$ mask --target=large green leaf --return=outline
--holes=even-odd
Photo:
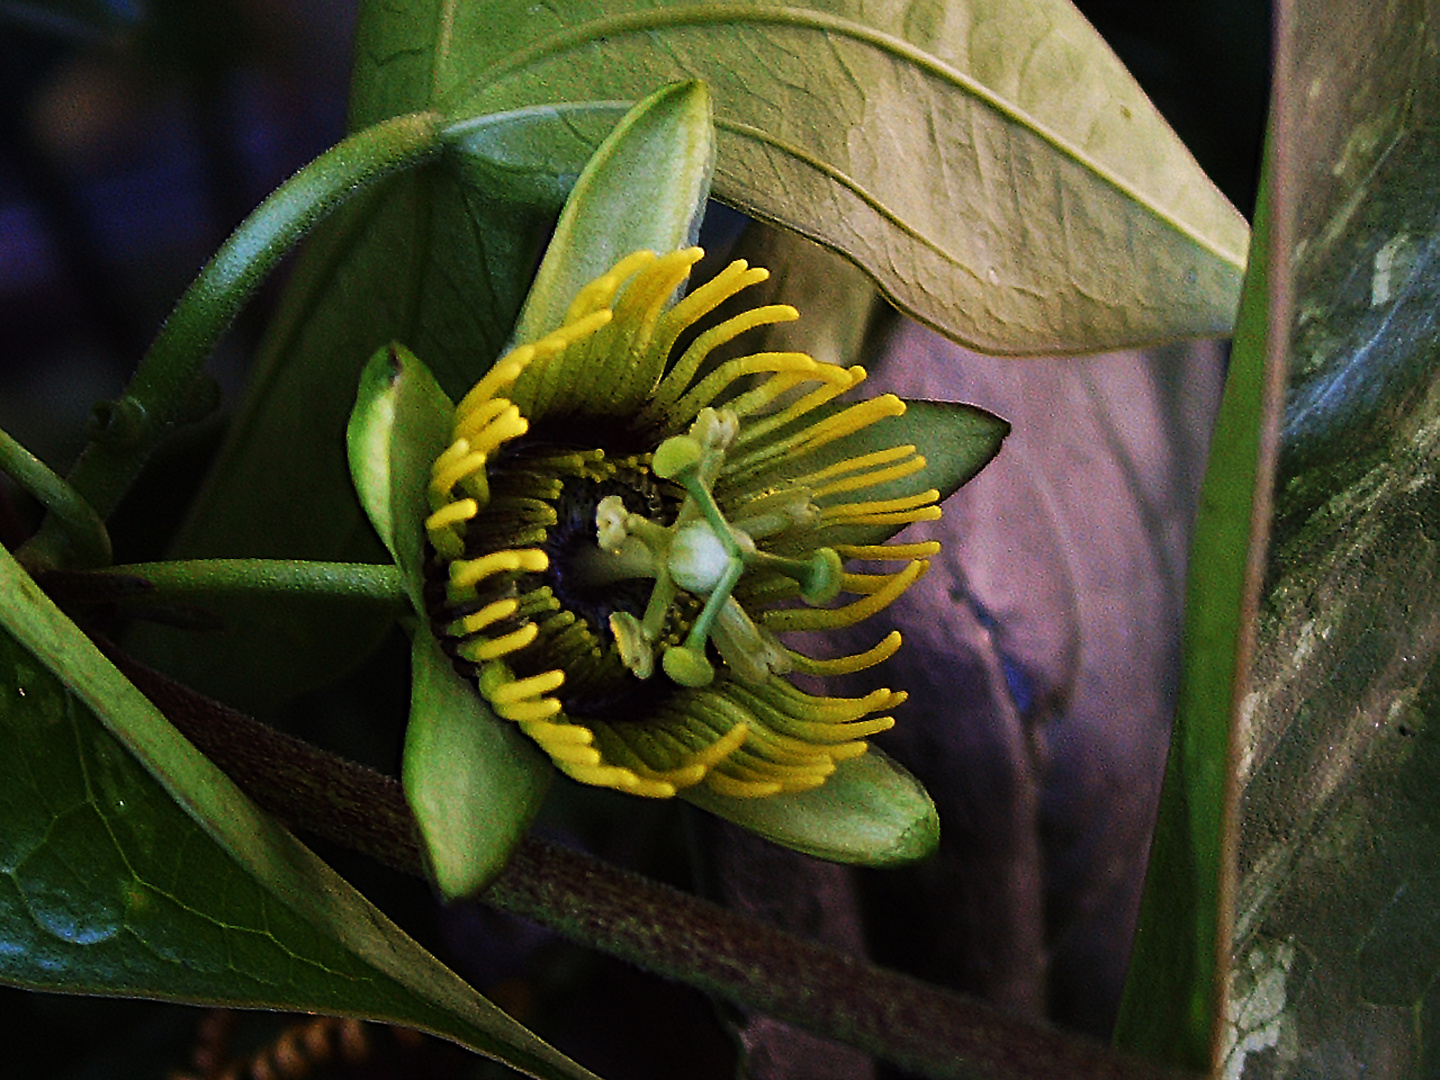
[[[1435,230],[1440,219],[1440,49],[1434,5],[1412,0],[1378,11],[1356,0],[1324,0],[1283,10],[1276,138],[1283,141],[1273,198],[1288,207],[1296,317],[1289,338],[1291,373],[1267,592],[1258,623],[1254,675],[1241,727],[1239,874],[1228,1074],[1234,1076],[1434,1076],[1440,1063],[1440,874],[1440,787],[1440,621],[1440,376],[1433,323],[1440,296]]]
[[[1244,222],[1207,179],[1097,34],[1066,0],[779,3],[706,4],[669,0],[569,0],[553,5],[436,3],[444,34],[423,40],[369,4],[361,60],[375,64],[372,85],[399,63],[412,73],[420,63],[409,51],[429,48],[427,104],[458,116],[502,115],[495,131],[495,177],[513,176],[526,192],[562,151],[594,146],[599,101],[635,101],[666,81],[701,77],[713,88],[719,137],[716,195],[751,213],[788,225],[845,252],[869,271],[898,306],[966,343],[993,353],[1076,352],[1230,331],[1248,237]],[[361,98],[361,115],[371,122],[416,101]],[[471,143],[472,153],[484,153],[482,130]]]
[[[442,966],[246,797],[175,730],[40,591],[8,553],[0,548],[0,594],[6,596],[0,652],[0,979],[26,987],[328,1012],[376,1018],[428,1029],[545,1078],[592,1076],[550,1048]]]

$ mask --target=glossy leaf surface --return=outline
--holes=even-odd
[[[1289,95],[1280,134],[1290,149],[1289,169],[1276,179],[1275,199],[1288,199],[1294,236],[1295,321],[1290,330],[1291,371],[1267,595],[1260,614],[1255,672],[1241,727],[1242,824],[1227,1075],[1248,1077],[1383,1074],[1398,1077],[1434,1076],[1440,1027],[1440,888],[1436,809],[1440,579],[1440,478],[1437,474],[1440,397],[1433,327],[1440,296],[1435,237],[1440,214],[1435,117],[1440,104],[1434,5],[1408,1],[1379,12],[1364,3],[1329,0],[1288,9],[1289,37],[1278,76]]]
[[[227,1004],[321,1011],[383,1019],[431,1030],[543,1077],[587,1077],[591,1075],[548,1047],[443,967],[238,790],[220,771],[194,749],[37,589],[10,556],[0,549],[0,583],[8,600],[0,640],[0,756],[3,873],[0,877],[0,972],[6,982],[40,989],[128,994]]]

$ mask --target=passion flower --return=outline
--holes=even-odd
[[[515,724],[574,780],[662,798],[702,782],[721,796],[756,798],[820,787],[840,762],[867,752],[867,737],[890,727],[905,692],[881,688],[859,697],[822,696],[795,684],[790,677],[849,673],[873,667],[901,647],[895,631],[861,654],[818,660],[783,642],[784,632],[851,627],[883,609],[924,573],[937,543],[875,543],[908,523],[939,518],[939,490],[895,491],[927,463],[912,444],[882,447],[857,437],[879,421],[904,414],[905,402],[888,394],[846,405],[835,400],[864,381],[864,369],[839,367],[797,352],[763,352],[715,362],[714,351],[748,330],[798,317],[789,305],[756,306],[705,329],[681,348],[682,337],[721,304],[768,276],[739,260],[672,305],[702,251],[692,247],[661,255],[636,251],[580,291],[557,329],[504,355],[455,407],[450,442],[430,471],[424,605],[444,651],[500,717]]]

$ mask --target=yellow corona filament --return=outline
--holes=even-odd
[[[862,489],[904,478],[924,469],[927,463],[923,456],[917,455],[907,460],[884,468],[878,468],[868,472],[835,480],[814,490],[814,497],[818,499],[831,495]]]
[[[656,259],[654,251],[641,250],[624,257],[603,275],[590,282],[579,291],[567,310],[562,322],[567,325],[577,323],[602,311],[608,315],[611,302],[622,284],[642,268]]]
[[[861,384],[867,376],[863,367],[840,368],[836,365],[824,364],[827,377],[822,386],[791,403],[786,408],[748,423],[737,439],[737,447],[756,446],[748,455],[737,455],[732,464],[732,470],[747,471],[757,462],[766,461],[806,444],[807,436],[816,429],[813,425],[765,446],[763,441],[844,393]]]
[[[902,643],[900,631],[892,631],[873,647],[861,653],[826,659],[811,658],[793,650],[786,649],[786,653],[796,671],[806,674],[824,677],[846,675],[870,668],[889,659],[898,651]]]
[[[549,560],[545,552],[538,549],[507,550],[493,552],[472,560],[456,560],[450,564],[450,587],[456,590],[467,590],[485,578],[498,573],[514,571],[541,572],[548,568]]]
[[[892,581],[896,574],[867,574],[846,572],[841,577],[841,592],[859,595],[872,595],[882,590]]]
[[[917,449],[913,444],[906,444],[843,459],[830,465],[807,474],[797,476],[791,481],[799,486],[818,487],[824,481],[856,472],[873,469],[908,458],[915,454]]]
[[[822,365],[804,353],[792,352],[767,352],[744,356],[723,364],[684,395],[674,406],[674,412],[683,415],[693,415],[712,402],[735,381],[746,376],[768,372],[777,373],[802,373],[811,379],[822,380],[832,371],[841,371],[830,365]]]
[[[465,498],[445,505],[427,518],[424,525],[427,533],[448,532],[452,526],[462,524],[472,519],[478,512],[479,508],[475,499]]]
[[[465,616],[450,625],[448,631],[453,637],[464,637],[477,632],[494,623],[513,616],[518,607],[518,602],[512,597],[488,604],[480,610]]]
[[[797,630],[835,629],[853,626],[879,612],[892,603],[917,579],[928,569],[928,562],[916,560],[895,576],[885,587],[861,600],[834,609],[814,608],[798,608],[763,612],[762,622],[769,629],[776,632]]]
[[[462,418],[456,427],[456,437],[465,439],[476,451],[489,455],[504,443],[525,434],[529,428],[529,424],[515,404],[504,398],[490,399],[485,407],[477,409]]]
[[[456,440],[446,454],[437,459],[428,492],[432,509],[437,509],[452,497],[453,490],[460,481],[471,473],[483,470],[489,455],[483,452],[472,452],[468,440]]]
[[[939,554],[942,545],[936,541],[923,541],[911,543],[866,545],[851,545],[839,544],[833,545],[834,549],[842,558],[866,561],[907,561],[913,559],[929,559]]]
[[[503,718],[522,725],[545,721],[561,712],[563,705],[555,698],[543,698],[514,703],[496,711]]]
[[[459,647],[459,655],[475,663],[483,663],[497,659],[519,650],[532,643],[538,635],[538,627],[533,623],[528,623],[519,629],[495,638],[479,638],[467,641]]]

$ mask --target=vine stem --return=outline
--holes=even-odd
[[[84,573],[52,572],[42,576],[46,590],[71,603],[101,603],[139,598],[148,601],[222,594],[309,594],[393,607],[398,615],[411,611],[400,570],[392,564],[377,564],[246,558],[219,558],[118,565]]]
[[[503,873],[477,897],[481,902],[549,927],[569,939],[827,1037],[843,1041],[925,1075],[960,1080],[1193,1080],[1196,1076],[1117,1053],[1102,1044],[1003,1013],[977,1001],[835,951],[566,848],[528,836],[518,847]],[[217,763],[259,805],[316,835],[368,855],[402,872],[424,877],[424,864],[415,823],[397,780],[338,757],[227,708],[144,666],[101,642],[109,657],[201,751]]]
[[[86,500],[68,483],[5,431],[0,430],[0,471],[9,476],[62,523],[78,562],[87,565],[103,565],[111,559],[111,542],[103,520]]]
[[[437,113],[419,112],[396,117],[351,135],[306,165],[266,198],[229,237],[186,290],[146,352],[122,397],[97,410],[95,434],[72,469],[68,482],[102,519],[108,518],[164,435],[192,414],[202,365],[249,296],[309,229],[365,186],[437,154],[443,144],[444,119]],[[52,513],[24,551],[23,561],[33,568],[60,568],[77,561],[65,521]]]

